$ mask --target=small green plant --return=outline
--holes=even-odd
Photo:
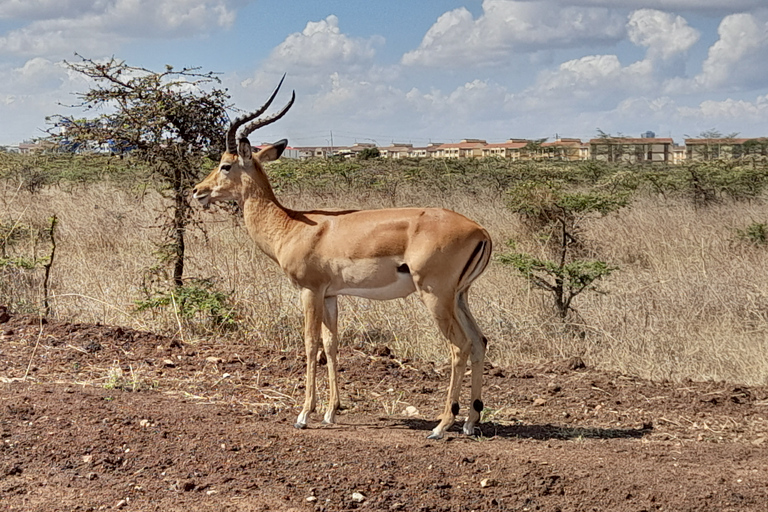
[[[236,326],[236,313],[234,305],[230,302],[230,295],[215,289],[215,283],[210,279],[191,279],[182,286],[152,293],[145,290],[148,296],[145,300],[136,301],[136,311],[156,311],[170,308],[179,317],[187,321],[201,320],[209,326],[215,328],[232,328]]]
[[[754,222],[743,229],[737,229],[736,231],[738,238],[745,242],[758,246],[763,246],[768,245],[768,224],[764,223]]]
[[[157,383],[151,383],[145,380],[141,379],[139,375],[132,366],[129,366],[128,372],[125,372],[117,360],[112,367],[108,369],[105,382],[103,385],[104,388],[110,390],[117,390],[133,392],[145,390],[157,387]]]

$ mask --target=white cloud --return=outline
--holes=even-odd
[[[76,50],[83,53],[104,48],[108,43],[123,42],[136,38],[188,37],[192,34],[209,33],[214,30],[231,26],[234,21],[234,13],[225,0],[106,0],[99,2],[85,2],[81,0],[68,0],[61,5],[47,1],[23,3],[6,0],[2,7],[6,7],[11,14],[19,18],[34,18],[32,22],[0,37],[0,54],[55,57],[70,55]]]
[[[757,85],[763,86],[768,78],[768,69],[765,65],[765,56],[768,51],[768,22],[750,14],[734,14],[724,18],[718,29],[719,39],[709,50],[709,54],[702,67],[702,72],[695,79],[696,85],[705,90],[715,90],[727,88],[737,89]]]
[[[570,6],[605,7],[610,8],[640,9],[645,8],[656,9],[673,12],[684,11],[712,13],[757,10],[765,7],[765,0],[730,0],[726,2],[719,0],[603,0],[554,0],[558,3]]]
[[[459,67],[496,64],[508,61],[513,51],[580,46],[599,43],[616,43],[624,34],[624,17],[605,9],[560,7],[552,0],[533,2],[510,0],[483,0],[483,14],[476,20],[465,7],[444,13],[427,32],[418,48],[405,54],[402,59],[402,64],[410,66]]]
[[[616,55],[593,55],[565,62],[555,70],[541,72],[533,86],[514,96],[521,110],[548,110],[555,106],[589,110],[610,108],[628,94],[647,93],[653,91],[655,83],[652,62],[646,59],[623,67]]]
[[[62,64],[42,58],[34,58],[17,67],[0,65],[0,118],[15,120],[11,122],[0,123],[0,141],[19,141],[26,137],[42,135],[45,127],[45,117],[64,110],[59,103],[68,101],[74,88],[83,84],[83,78],[71,75]]]
[[[698,40],[700,35],[698,31],[688,25],[687,21],[682,17],[656,10],[642,9],[633,12],[630,16],[627,25],[629,38],[634,44],[648,48],[648,58],[654,58],[668,59],[688,51]]]
[[[346,66],[370,63],[375,55],[375,46],[383,43],[383,39],[375,36],[369,39],[360,39],[352,38],[342,33],[339,28],[338,19],[335,15],[330,15],[326,19],[316,22],[308,22],[305,28],[302,32],[289,35],[270,55],[268,65],[273,65],[282,69],[287,67],[298,68],[322,68],[330,65],[337,66]]]
[[[678,110],[681,116],[685,118],[700,120],[705,120],[709,122],[721,120],[722,121],[737,121],[743,123],[754,123],[763,121],[768,115],[768,95],[760,96],[753,102],[741,100],[726,99],[721,101],[709,100],[702,102],[696,107],[682,107]]]

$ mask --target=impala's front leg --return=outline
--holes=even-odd
[[[337,359],[338,345],[337,322],[338,314],[337,297],[326,297],[324,301],[323,334],[323,345],[326,356],[328,369],[329,399],[323,422],[329,424],[335,423],[335,417],[336,413],[340,408],[340,400],[338,388],[338,372]]]
[[[321,329],[323,318],[323,295],[308,289],[303,289],[301,295],[304,317],[304,332],[306,356],[305,402],[294,426],[301,429],[306,427],[309,414],[315,411],[316,404],[316,380],[317,356],[321,341]]]

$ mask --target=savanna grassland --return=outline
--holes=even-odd
[[[675,167],[626,166],[592,162],[565,164],[538,162],[413,160],[389,161],[375,159],[364,161],[279,161],[267,168],[282,203],[293,208],[376,208],[398,206],[437,206],[453,209],[485,225],[494,239],[496,256],[513,251],[555,261],[561,256],[555,223],[564,207],[555,200],[573,193],[582,197],[619,198],[610,208],[577,208],[569,212],[568,258],[604,262],[613,270],[597,278],[576,297],[566,315],[556,314],[552,294],[497,257],[471,291],[470,303],[490,342],[489,358],[494,364],[535,363],[579,356],[591,367],[658,380],[726,381],[752,385],[768,385],[768,201],[764,190],[768,180],[768,164],[761,161],[698,163]],[[0,236],[2,264],[0,302],[16,312],[42,314],[47,303],[50,318],[73,322],[117,325],[179,336],[187,342],[228,338],[246,339],[265,348],[284,349],[300,346],[301,318],[297,292],[274,264],[251,244],[235,207],[194,211],[194,225],[187,231],[185,290],[171,290],[164,264],[163,214],[167,201],[142,168],[126,160],[101,156],[24,156],[0,154]],[[384,344],[400,357],[444,361],[447,356],[441,337],[417,298],[380,303],[346,297],[340,302],[342,344],[358,346]],[[520,200],[520,189],[539,191]]]
[[[174,199],[131,159],[65,155],[16,156],[0,153],[0,502],[8,511],[313,511],[381,510],[434,512],[532,510],[569,512],[712,511],[764,511],[768,496],[768,211],[766,162],[717,162],[669,168],[492,161],[277,161],[267,168],[281,200],[292,208],[371,208],[414,205],[450,207],[486,225],[495,242],[495,259],[470,291],[470,303],[489,340],[480,426],[468,437],[456,425],[442,441],[425,441],[440,410],[448,377],[447,350],[418,298],[381,302],[341,299],[340,393],[343,408],[335,425],[320,425],[318,414],[304,431],[291,427],[303,401],[305,365],[298,294],[278,268],[253,246],[233,205],[210,210],[194,207],[187,236],[183,287],[172,287],[167,215]],[[318,381],[321,408],[327,399],[325,376]]]

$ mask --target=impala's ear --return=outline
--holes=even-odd
[[[250,160],[252,157],[252,147],[249,141],[246,137],[242,137],[239,141],[237,150],[240,157],[244,160]]]
[[[261,163],[275,160],[279,158],[287,146],[288,142],[286,139],[283,139],[261,150],[256,154],[256,157]]]

